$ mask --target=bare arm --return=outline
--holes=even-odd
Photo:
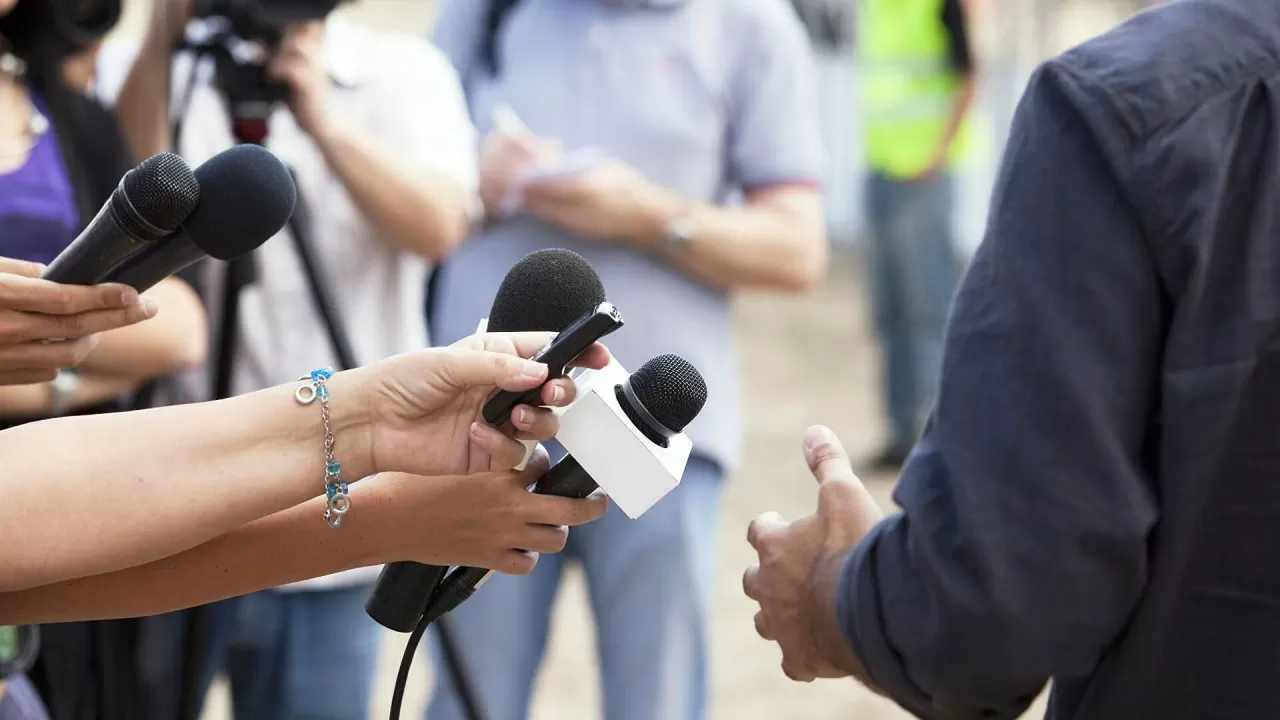
[[[128,142],[134,160],[138,162],[159,152],[174,150],[170,114],[172,59],[173,50],[190,13],[190,0],[154,0],[152,4],[152,17],[148,32],[116,100],[114,111]]]
[[[350,126],[334,122],[314,136],[330,168],[343,184],[361,213],[370,220],[380,233],[398,248],[434,260],[444,258],[460,243],[468,227],[467,207],[470,197],[461,183],[444,173],[411,168],[401,162]]]
[[[171,276],[143,295],[155,302],[160,311],[151,321],[102,334],[100,344],[81,365],[86,372],[134,381],[136,384],[198,365],[205,360],[208,332],[206,315],[201,301],[188,284]]]

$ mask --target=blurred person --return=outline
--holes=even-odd
[[[63,251],[98,212],[132,164],[114,116],[85,95],[84,64],[92,64],[94,46],[119,18],[119,3],[107,0],[77,4],[39,0],[0,0],[0,256],[46,264]],[[134,393],[149,382],[204,360],[205,318],[197,297],[178,279],[161,282],[142,299],[118,287],[97,291],[58,290],[59,307],[53,305],[52,289],[29,276],[35,274],[6,261],[6,267],[29,277],[5,276],[0,283],[15,292],[5,314],[14,322],[0,356],[7,356],[9,376],[0,388],[0,427],[9,427],[36,419],[73,413],[112,412],[132,405]],[[133,690],[127,674],[109,669],[129,653],[132,623],[61,624],[40,632],[40,650],[28,670],[58,719],[105,717],[106,696],[119,697]],[[59,313],[72,332],[67,335],[40,335],[52,323],[33,314],[32,310]],[[124,314],[83,314],[102,300],[102,292],[115,293],[117,300],[98,307],[130,307]],[[45,712],[20,699],[27,681],[17,679],[13,701],[37,717]],[[166,309],[156,320],[97,335],[86,330],[108,330],[155,314],[160,305]],[[76,339],[66,343],[41,342],[54,338]]]
[[[604,716],[613,719],[698,720],[707,714],[709,604],[713,591],[719,499],[724,476],[739,462],[741,414],[731,311],[731,292],[744,289],[807,290],[823,277],[827,250],[819,182],[822,174],[815,73],[807,37],[788,0],[537,0],[507,1],[447,0],[439,4],[434,36],[462,76],[473,121],[486,136],[480,153],[481,191],[487,222],[436,271],[432,321],[434,339],[444,343],[469,334],[488,309],[507,268],[531,251],[552,247],[572,248],[591,262],[627,323],[610,344],[623,366],[634,368],[662,352],[677,352],[700,369],[708,384],[709,403],[688,431],[695,448],[679,487],[636,521],[613,509],[600,522],[572,534],[564,558],[582,561],[588,578],[603,673]],[[490,720],[525,718],[565,560],[557,556],[523,579],[497,577],[445,619],[462,649],[460,661]],[[463,718],[452,676],[441,669],[426,716],[432,720]],[[557,172],[557,163],[576,163],[594,151],[598,158],[566,176],[524,183],[526,173]]]
[[[870,463],[872,471],[898,470],[916,439],[936,392],[945,320],[961,269],[954,228],[955,164],[967,157],[969,140],[968,114],[975,92],[975,68],[963,0],[866,0],[860,3],[858,53],[861,78],[865,160],[869,171],[864,184],[869,238],[868,255],[874,317],[883,357],[884,397],[890,428],[888,443]]]
[[[1277,282],[1280,108],[1280,6],[1269,0],[1186,0],[1147,12],[1040,66],[1019,104],[995,188],[986,234],[960,289],[950,318],[937,408],[904,469],[894,500],[903,510],[883,520],[830,431],[817,427],[806,436],[808,460],[820,483],[816,514],[788,524],[774,514],[761,517],[749,530],[760,561],[744,577],[745,590],[762,605],[755,627],[781,646],[784,672],[798,680],[852,675],[922,719],[1018,718],[1052,678],[1049,718],[1271,720],[1280,706],[1275,649],[1280,638],[1280,505],[1277,501],[1280,368],[1280,286]]]
[[[311,244],[328,282],[357,365],[426,346],[425,291],[430,264],[448,253],[463,238],[476,190],[474,139],[456,74],[445,58],[422,38],[374,31],[335,15],[289,25],[267,66],[267,78],[288,88],[289,98],[271,113],[265,145],[296,172],[300,200],[310,210]],[[237,720],[288,720],[296,717],[345,719],[365,715],[369,706],[381,632],[362,609],[378,570],[367,568],[247,596],[209,609],[213,618],[199,693],[201,698],[219,668],[229,674]],[[137,158],[172,149],[194,165],[235,144],[226,98],[215,88],[210,65],[200,68],[184,115],[180,146],[173,147],[170,118],[186,91],[192,60],[190,53],[173,54],[192,16],[186,0],[165,0],[154,5],[150,29],[119,92],[117,106]],[[241,292],[230,394],[252,391],[291,379],[299,366],[337,365],[289,229],[255,252],[257,278]],[[149,622],[142,641],[160,720],[177,704],[182,615]],[[227,266],[208,264],[198,282],[210,308],[222,304]],[[211,362],[185,386],[193,398],[207,398],[216,363]],[[327,676],[342,667],[344,691],[337,696],[325,690]],[[106,78],[105,94],[117,80]]]

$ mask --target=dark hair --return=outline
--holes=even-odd
[[[520,0],[490,0],[485,19],[484,31],[479,48],[481,64],[488,69],[491,74],[495,76],[499,75],[501,71],[497,55],[498,37],[504,22],[517,5]]]
[[[107,34],[117,23],[121,14],[121,0],[20,0],[10,12],[0,18],[0,39],[6,40],[10,50],[27,64],[30,84],[39,88],[48,88],[61,82],[61,66],[65,59],[87,48]]]

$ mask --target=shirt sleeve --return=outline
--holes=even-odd
[[[967,74],[975,71],[971,45],[969,41],[968,22],[963,0],[944,0],[942,15],[942,20],[949,36],[950,46],[949,56],[952,68],[956,73]]]
[[[448,59],[464,82],[473,71],[478,58],[489,0],[437,0],[437,8],[431,36],[432,41]]]
[[[1018,717],[1052,675],[1088,673],[1124,626],[1148,579],[1148,538],[1158,514],[1143,449],[1157,400],[1161,349],[1168,320],[1168,302],[1122,178],[1126,151],[1102,95],[1051,63],[1036,72],[1017,111],[992,203],[987,232],[956,298],[947,332],[939,395],[934,414],[902,474],[895,499],[903,511],[885,520],[853,550],[845,567],[836,607],[844,635],[875,684],[918,717],[939,720]]]
[[[809,41],[795,10],[788,3],[769,1],[741,4],[760,12],[742,12],[728,29],[729,37],[736,38],[736,61],[730,76],[728,114],[728,153],[731,174],[746,192],[774,185],[794,184],[819,185],[823,175],[823,153],[815,66]]]

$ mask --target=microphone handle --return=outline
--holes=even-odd
[[[102,276],[126,258],[148,247],[150,243],[130,235],[117,217],[113,206],[117,200],[114,194],[74,241],[50,263],[42,275],[43,279],[63,284],[80,285],[95,285]]]
[[[407,561],[400,561],[385,565],[374,588],[365,605],[366,613],[383,627],[401,633],[413,632],[448,568]]]
[[[472,595],[492,574],[492,570],[470,567],[458,567],[445,578],[427,606],[424,614],[429,622],[433,622],[458,606]],[[567,455],[534,484],[532,493],[582,499],[598,490],[598,484],[571,455]]]
[[[128,258],[102,277],[101,282],[115,282],[131,286],[141,294],[163,280],[193,264],[207,255],[186,234],[186,230],[180,230],[177,234],[151,246],[144,250]]]

